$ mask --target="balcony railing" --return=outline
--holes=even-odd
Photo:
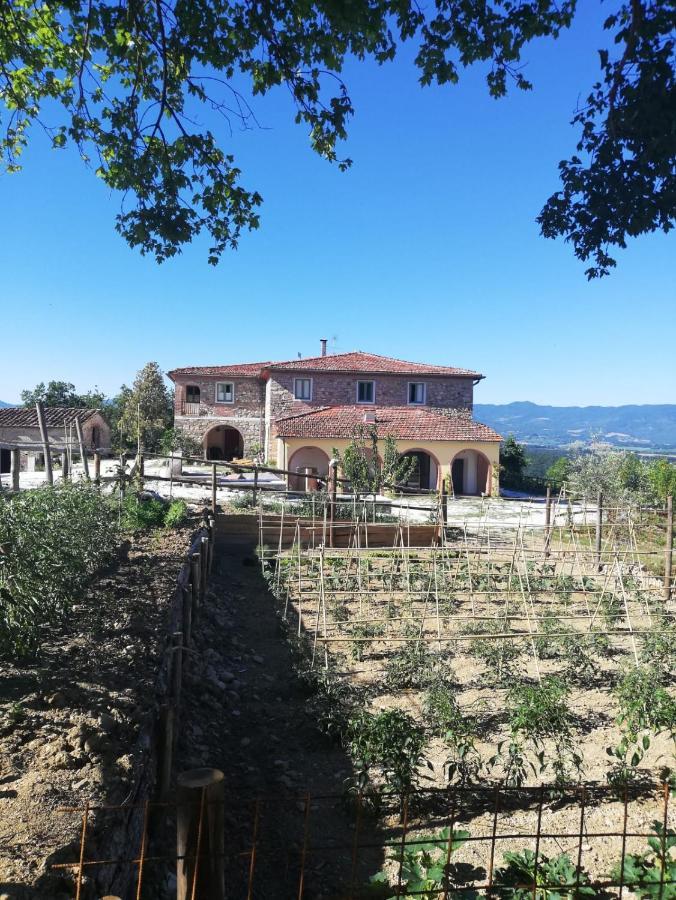
[[[200,402],[193,402],[181,401],[181,415],[190,416],[199,416],[201,412],[201,406]]]

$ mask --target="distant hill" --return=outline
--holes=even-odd
[[[0,401],[0,407],[9,407],[14,405],[14,404],[3,402],[5,401]]]
[[[474,413],[476,419],[492,427],[504,436],[512,433],[518,441],[545,447],[565,447],[577,441],[587,441],[596,438],[618,447],[646,451],[676,450],[676,405],[631,405],[612,407],[595,406],[581,407],[565,407],[543,406],[525,401],[502,405],[492,404],[475,404]]]

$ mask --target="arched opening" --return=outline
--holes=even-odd
[[[244,441],[242,435],[235,427],[220,425],[211,429],[205,434],[203,442],[205,453],[205,458],[211,460],[221,460],[228,461],[242,458]]]
[[[454,494],[474,496],[484,494],[491,495],[491,463],[484,454],[476,450],[468,449],[460,452],[453,458],[451,466],[451,474]]]
[[[10,449],[6,448],[0,448],[0,473],[9,473],[11,470],[11,453]]]
[[[328,454],[319,448],[311,446],[298,448],[290,458],[288,464],[289,471],[297,473],[289,476],[288,482],[290,490],[312,490],[316,484],[313,478],[307,476],[305,469],[312,469],[311,474],[326,478],[330,462]]]
[[[409,489],[414,490],[424,490],[435,489],[437,485],[438,471],[438,462],[431,454],[426,451],[414,449],[407,451],[400,456],[403,458],[410,458],[414,460],[415,464],[404,485]]]

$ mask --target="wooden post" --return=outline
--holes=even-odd
[[[217,510],[217,468],[216,463],[212,463],[212,497],[211,508],[213,513],[216,514]]]
[[[125,495],[126,479],[125,462],[125,458],[124,454],[120,454],[119,461],[120,471],[119,475],[120,485],[120,493],[123,500]]]
[[[329,467],[329,490],[330,494],[329,509],[329,547],[334,547],[334,530],[335,512],[337,500],[337,468],[338,464],[336,460],[331,460]]]
[[[90,480],[88,462],[87,456],[85,451],[82,427],[79,417],[76,417],[75,422],[76,431],[81,459],[83,467],[84,478],[88,481]]]
[[[208,573],[211,573],[213,566],[215,544],[216,522],[214,517],[210,516],[208,520],[209,537],[208,554]]]
[[[160,799],[165,801],[168,797],[171,781],[171,775],[173,764],[174,732],[174,707],[169,703],[163,703],[159,711],[159,741],[158,778],[157,791]]]
[[[200,599],[202,603],[206,595],[208,570],[209,548],[209,538],[205,536],[201,538],[200,547],[200,572],[201,576],[200,587]]]
[[[64,450],[60,455],[61,460],[62,476],[62,480],[67,480],[69,475],[68,458],[68,452]]]
[[[595,543],[595,563],[597,572],[601,570],[601,557],[602,539],[603,517],[603,495],[600,491],[598,495],[597,508],[596,530]]]
[[[137,455],[137,474],[139,486],[139,490],[143,490],[144,482],[144,457],[143,453],[139,451]]]
[[[673,499],[671,495],[667,499],[667,519],[664,576],[664,598],[666,602],[670,601],[672,586],[673,543]]]
[[[100,453],[97,451],[95,451],[94,456],[94,479],[96,484],[100,483],[101,457]]]
[[[178,777],[177,812],[177,900],[225,900],[224,865],[224,773],[218,769],[202,768],[181,773]]]
[[[551,529],[551,486],[547,484],[546,495],[545,518],[545,527],[544,542],[545,558],[549,557],[550,551]]]
[[[254,469],[254,473],[253,496],[253,502],[254,508],[257,504],[258,488],[258,468],[257,465]]]
[[[36,406],[37,418],[42,440],[45,462],[46,482],[51,485],[53,484],[53,476],[50,452],[49,438],[46,425],[43,405],[41,401],[37,401]]]
[[[442,477],[441,496],[441,504],[442,524],[445,529],[448,523],[448,488],[446,479]]]
[[[193,626],[198,616],[200,601],[200,595],[201,573],[200,569],[201,555],[199,552],[194,552],[191,556],[191,580],[192,596],[193,600],[192,605],[192,620]]]
[[[182,626],[183,630],[184,646],[189,647],[191,642],[192,630],[192,594],[189,587],[182,587]],[[186,656],[184,663],[188,660]]]
[[[20,488],[20,448],[11,448],[11,480],[12,490],[18,492]]]

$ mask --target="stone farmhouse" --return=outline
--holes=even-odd
[[[376,425],[380,439],[392,434],[401,453],[418,460],[409,487],[435,490],[450,473],[456,495],[498,494],[500,435],[472,418],[474,386],[485,376],[473,371],[451,367],[415,363],[359,351],[328,355],[324,339],[320,356],[289,361],[178,368],[167,373],[175,385],[175,426],[203,444],[205,459],[233,460],[262,454],[280,468],[300,473],[290,477],[290,487],[300,487],[308,470],[325,477],[334,447],[342,453],[360,425]]]

